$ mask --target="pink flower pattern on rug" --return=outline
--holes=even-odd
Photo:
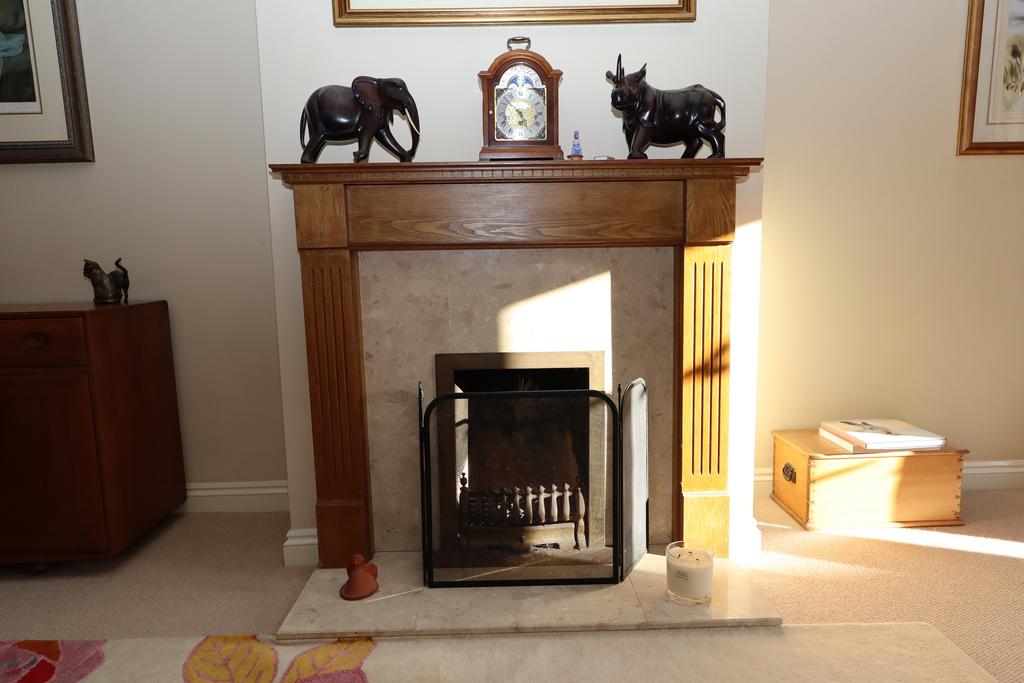
[[[19,641],[0,641],[0,683],[77,683],[85,679],[102,665],[105,658],[103,650],[104,640],[23,640]]]

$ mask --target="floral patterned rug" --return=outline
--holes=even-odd
[[[232,635],[78,641],[48,640],[0,641],[0,683],[330,683],[453,682],[570,680],[591,683],[661,680],[798,681],[917,681],[970,682],[995,680],[935,628],[927,624],[824,624],[787,626],[502,634],[400,638],[357,638],[310,642],[278,641],[269,636]]]
[[[271,639],[247,635],[206,636],[195,643],[180,665],[180,680],[186,683],[351,683],[368,681],[361,665],[375,648],[375,642],[370,638],[344,639],[314,645],[274,644]],[[75,683],[86,680],[166,680],[168,645],[181,649],[180,639],[165,639],[165,641],[83,641],[49,640],[0,641],[0,683]],[[107,663],[111,647],[134,660]],[[122,653],[124,643],[135,643]],[[111,652],[110,659],[122,659]]]

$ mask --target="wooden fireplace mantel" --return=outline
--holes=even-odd
[[[317,498],[316,513],[321,567],[343,567],[352,553],[374,554],[358,273],[358,252],[368,250],[617,247],[675,247],[674,328],[674,481],[680,482],[679,494],[673,496],[673,529],[675,537],[711,546],[722,556],[728,553],[729,499],[727,491],[728,449],[729,323],[731,247],[735,229],[735,183],[761,164],[761,159],[703,159],[687,160],[571,161],[273,165],[269,168],[294,190],[297,243],[300,254],[310,391]]]

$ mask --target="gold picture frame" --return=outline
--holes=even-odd
[[[1007,16],[1012,0],[969,0],[957,150],[957,155],[1002,154],[1024,154],[1024,69],[1024,60],[1002,54],[1008,46],[1006,38],[1008,22],[1022,20],[1024,16]],[[1020,78],[1013,88],[1017,90],[1013,116],[1017,121],[998,120],[1000,112],[993,111],[998,93],[1002,90],[1004,79],[1014,79],[1015,70]],[[979,117],[979,99],[987,117],[983,121]],[[1001,73],[996,67],[1005,60],[1005,73]],[[979,137],[979,128],[988,134]],[[989,48],[983,54],[983,44]]]
[[[0,119],[0,163],[67,162],[94,161],[93,145],[75,0],[23,0],[22,10],[25,20],[21,38],[15,50],[6,50],[7,54],[18,53],[30,57],[32,90],[34,101],[19,109],[13,101],[0,101]]]
[[[438,26],[482,26],[493,25],[676,22],[694,21],[696,16],[695,0],[665,0],[661,2],[638,0],[633,4],[601,4],[594,0],[579,0],[581,4],[565,5],[553,4],[549,6],[525,3],[517,5],[517,0],[503,0],[500,6],[486,7],[487,0],[468,0],[479,3],[479,7],[453,7],[439,0],[432,7],[429,0],[419,0],[423,6],[416,8],[388,7],[389,2],[397,3],[401,0],[333,0],[334,25],[341,27],[403,26],[433,25]]]

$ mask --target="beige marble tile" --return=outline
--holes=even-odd
[[[650,540],[667,542],[672,532],[672,249],[493,250],[441,252],[387,252],[359,254],[359,266],[366,375],[375,543],[383,552],[420,549],[420,501],[418,423],[415,392],[417,381],[423,381],[428,400],[434,396],[434,354],[446,352],[604,350],[608,362],[609,391],[638,377],[645,377],[650,395]]]
[[[589,281],[593,274],[591,250],[484,250],[450,252],[450,272],[452,352],[604,350],[609,332],[608,295],[603,296],[603,301],[591,295],[601,287]]]
[[[611,274],[612,356],[614,385],[624,385],[638,377],[643,377],[648,385],[649,429],[650,538],[652,542],[667,542],[671,536],[672,468],[674,451],[672,447],[673,387],[673,252],[671,248],[609,250],[609,265]]]
[[[498,633],[544,631],[612,630],[643,627],[644,613],[631,586],[626,582],[614,585],[489,587],[433,589],[424,593],[416,627],[417,634]]]
[[[449,305],[446,252],[416,252],[360,253],[360,277],[370,468],[375,544],[382,551],[420,549],[420,501],[417,382],[423,381],[428,400],[434,396],[434,354],[449,350]]]
[[[628,581],[634,588],[643,608],[648,628],[675,628],[717,626],[770,626],[782,624],[782,619],[748,576],[740,567],[727,560],[715,559],[711,602],[707,605],[683,605],[673,602],[668,596],[666,590],[666,569],[664,556],[648,554],[641,560],[628,577]]]
[[[359,255],[375,540],[380,551],[420,550],[418,450],[415,386],[422,379],[428,400],[434,396],[434,354],[448,352],[603,350],[606,354],[608,390],[643,375],[650,389],[651,539],[659,542],[668,539],[671,522],[672,249],[477,250],[445,252],[370,252]]]

